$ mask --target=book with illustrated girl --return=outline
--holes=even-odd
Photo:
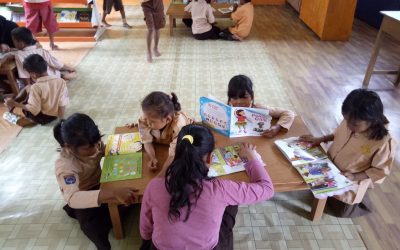
[[[200,97],[200,115],[203,123],[218,132],[228,137],[258,136],[260,136],[266,130],[270,128],[272,119],[268,110],[255,108],[241,107],[232,107],[212,97]]]
[[[108,135],[105,148],[105,155],[104,160],[102,166],[102,173],[100,181],[101,183],[121,180],[136,179],[142,177],[142,145],[141,141],[140,134],[136,132],[137,133],[132,133],[120,134]]]
[[[239,152],[241,148],[240,144],[234,144],[234,145],[218,148],[213,151],[212,156],[211,165],[208,174],[209,177],[215,177],[229,174],[237,172],[244,171],[244,166],[248,159],[239,157]]]
[[[299,141],[297,137],[292,137],[286,139],[278,140],[274,141],[280,150],[296,169],[310,188],[315,197],[322,198],[329,196],[342,194],[347,191],[352,184],[352,182],[346,178],[334,164],[330,161],[325,153],[318,147],[312,147],[310,143],[301,141]]]

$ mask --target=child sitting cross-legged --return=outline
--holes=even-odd
[[[66,83],[64,80],[56,76],[50,76],[47,72],[47,63],[40,55],[34,54],[28,56],[24,61],[23,66],[30,76],[36,82],[32,85],[29,85],[20,91],[17,97],[13,98],[9,98],[5,100],[5,104],[10,111],[4,114],[4,118],[9,121],[17,124],[21,126],[25,126],[37,124],[46,124],[58,118],[64,117],[65,107],[69,102],[69,98]],[[21,108],[25,116],[26,117],[19,117],[11,112],[15,107]]]

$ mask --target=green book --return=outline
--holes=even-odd
[[[100,181],[102,183],[114,181],[126,180],[133,179],[137,179],[142,177],[142,154],[140,151],[135,153],[128,154],[122,155],[114,155],[106,156],[104,159],[101,178]]]

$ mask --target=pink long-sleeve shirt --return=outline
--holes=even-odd
[[[178,249],[187,249],[208,250],[213,248],[218,244],[219,231],[225,207],[229,205],[250,204],[269,199],[274,195],[274,188],[270,178],[265,168],[265,164],[260,160],[252,160],[245,165],[246,171],[250,178],[251,182],[249,183],[226,180],[215,179],[203,181],[203,191],[200,196],[195,207],[193,207],[188,220],[184,223],[187,207],[181,208],[181,219],[178,221],[170,222],[168,218],[170,195],[167,191],[165,185],[165,178],[154,178],[148,185],[143,196],[140,218],[140,232],[143,239],[147,240],[151,239],[156,247],[161,250]]]

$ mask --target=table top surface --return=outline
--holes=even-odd
[[[295,169],[274,144],[274,140],[302,135],[310,132],[300,117],[296,117],[291,129],[286,133],[281,133],[273,139],[268,139],[261,137],[249,137],[229,138],[215,132],[213,132],[216,142],[216,147],[222,147],[241,142],[248,142],[257,146],[257,150],[266,164],[266,168],[272,179],[276,192],[283,192],[299,190],[305,190],[309,189],[307,185]],[[154,172],[147,167],[147,163],[149,159],[146,153],[143,151],[143,163],[142,178],[138,179],[110,182],[101,184],[103,188],[112,188],[133,187],[139,189],[139,195],[143,194],[145,188],[152,178],[156,177],[160,173],[160,169]],[[155,149],[156,151],[156,155],[161,167],[163,162],[167,159],[168,153],[168,146],[156,144]],[[240,172],[219,177],[217,178],[248,182],[249,179],[245,171]],[[138,128],[129,129],[125,127],[117,127],[114,133],[121,133],[136,132]]]
[[[385,16],[387,16],[396,20],[400,22],[400,11],[381,11],[381,13]]]
[[[186,6],[186,4],[176,3],[171,3],[168,8],[166,14],[174,17],[189,18],[192,16],[189,12],[183,11]],[[231,13],[224,14],[218,11],[219,8],[227,8],[231,6],[231,4],[225,3],[212,3],[211,6],[215,9],[214,14],[215,18],[230,18]]]

